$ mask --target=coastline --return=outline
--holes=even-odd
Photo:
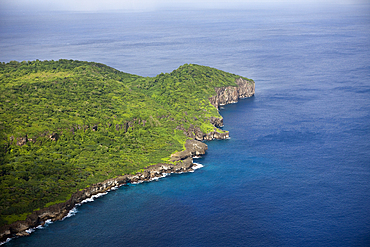
[[[140,173],[120,176],[94,184],[89,187],[74,193],[69,200],[38,210],[27,216],[26,220],[15,222],[9,225],[5,225],[0,228],[0,246],[17,237],[27,236],[37,228],[42,227],[54,221],[63,220],[68,217],[73,216],[77,211],[75,207],[87,202],[92,201],[96,198],[106,194],[111,190],[114,190],[121,186],[133,183],[139,183],[152,181],[166,176],[172,173],[181,173],[194,172],[194,170],[203,166],[193,162],[193,158],[196,158],[204,154],[209,147],[201,141],[205,140],[224,139],[229,139],[229,132],[218,132],[218,127],[223,127],[223,119],[211,117],[210,121],[215,127],[214,131],[209,133],[202,133],[198,127],[192,126],[187,130],[181,128],[189,138],[185,144],[185,150],[172,154],[170,160],[173,164],[161,163],[147,167]],[[233,103],[237,103],[239,99],[247,98],[253,96],[255,92],[255,85],[253,81],[251,82],[240,78],[235,80],[236,86],[232,86],[215,88],[216,95],[209,98],[210,103],[218,110],[220,106]]]

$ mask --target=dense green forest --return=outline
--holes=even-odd
[[[119,175],[135,173],[150,165],[168,161],[172,153],[183,150],[185,141],[188,137],[177,126],[187,129],[191,125],[199,126],[205,134],[215,128],[209,121],[210,117],[220,117],[215,107],[210,104],[208,98],[215,93],[214,87],[235,85],[235,80],[239,76],[208,67],[196,65],[187,64],[168,74],[161,74],[155,77],[143,77],[121,72],[105,65],[97,63],[68,60],[50,61],[18,62],[0,63],[0,216],[0,225],[8,224],[24,218],[33,211],[69,199],[71,194],[90,185]]]

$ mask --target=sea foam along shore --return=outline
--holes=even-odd
[[[37,229],[41,229],[56,220],[63,220],[74,215],[78,212],[77,207],[85,203],[92,202],[97,198],[104,196],[110,191],[115,190],[124,185],[135,184],[157,180],[173,173],[182,173],[191,172],[204,166],[197,163],[193,163],[193,156],[197,156],[204,154],[207,149],[207,145],[198,141],[189,139],[186,143],[187,150],[180,152],[183,154],[185,152],[187,155],[174,156],[173,160],[178,162],[176,165],[170,164],[159,164],[148,167],[144,172],[133,175],[129,175],[121,176],[115,179],[110,179],[92,186],[83,190],[85,192],[80,195],[73,205],[73,207],[68,210],[64,210],[70,205],[63,203],[57,204],[57,207],[51,207],[41,210],[35,212],[50,210],[53,212],[42,212],[37,214],[38,218],[38,224],[36,225],[27,224],[27,221],[21,222],[16,222],[16,226],[20,225],[19,230],[12,236],[6,238],[0,245],[2,245],[17,237],[29,235]],[[72,197],[77,194],[76,192]]]
[[[16,237],[29,235],[32,229],[48,224],[52,221],[61,220],[74,215],[76,212],[76,207],[85,200],[101,193],[105,193],[113,188],[131,183],[135,183],[149,181],[165,176],[170,173],[176,173],[193,172],[199,165],[193,163],[193,157],[203,155],[208,148],[206,144],[195,140],[188,139],[185,144],[186,150],[171,155],[171,161],[177,164],[157,164],[146,168],[144,172],[133,175],[129,175],[119,176],[91,186],[75,193],[71,197],[68,201],[50,206],[34,212],[23,221],[18,221],[0,228],[0,245],[5,243]],[[209,98],[211,104],[219,110],[220,106],[232,103],[236,103],[239,99],[253,96],[255,92],[255,82],[249,81],[240,78],[235,80],[236,87],[232,86],[215,88],[216,95]],[[216,131],[202,136],[188,136],[200,140],[229,139],[229,133],[219,133]],[[222,127],[222,118],[220,123],[214,124]]]
[[[163,173],[162,176],[152,178],[147,181],[140,180],[136,182],[125,184],[118,185],[111,188],[105,192],[99,193],[91,196],[91,197],[84,200],[79,203],[76,204],[68,213],[65,217],[60,220],[62,221],[77,214],[78,212],[78,207],[86,203],[92,202],[96,199],[108,194],[110,191],[114,191],[121,187],[122,186],[126,186],[132,184],[138,184],[146,182],[156,181],[162,178],[166,177],[170,175],[175,172],[170,172],[172,173]],[[30,228],[24,231],[28,234],[32,233],[38,229],[42,229],[46,227],[50,224],[54,222],[50,218],[43,223],[35,227]],[[193,163],[192,170],[186,171],[187,172],[195,172],[193,171],[203,167],[203,165],[198,163]],[[13,239],[19,237],[17,236],[16,236],[12,238],[8,238],[4,241],[0,242],[0,246],[12,240]],[[184,173],[182,172],[176,172],[179,173]]]

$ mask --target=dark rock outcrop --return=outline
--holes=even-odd
[[[27,134],[25,137],[21,137],[17,138],[17,142],[16,145],[21,146],[25,145],[28,141],[28,139]]]
[[[89,187],[74,193],[68,201],[50,206],[34,212],[27,217],[25,221],[19,221],[0,227],[0,242],[4,241],[8,238],[19,236],[24,236],[29,234],[26,230],[33,228],[39,225],[43,225],[48,220],[54,221],[63,219],[69,212],[73,208],[84,200],[96,194],[105,192],[113,187],[141,181],[149,181],[154,178],[161,177],[165,174],[172,173],[180,173],[193,171],[193,156],[204,154],[208,147],[206,144],[195,140],[187,140],[185,144],[186,150],[179,152],[174,155],[173,163],[168,164],[162,163],[147,167],[143,172],[139,173],[121,176],[106,180],[103,182],[92,185]]]
[[[120,176],[90,186],[73,194],[68,201],[50,206],[34,212],[28,216],[25,221],[18,221],[11,224],[0,227],[0,242],[4,241],[8,238],[19,236],[24,236],[30,234],[25,230],[44,224],[46,220],[50,220],[54,221],[63,219],[68,213],[73,208],[84,200],[99,193],[105,192],[113,187],[141,181],[149,181],[154,178],[161,177],[165,174],[170,173],[180,173],[193,171],[194,166],[192,157],[204,154],[208,147],[205,143],[199,142],[203,140],[224,139],[229,138],[229,132],[223,132],[216,127],[223,127],[223,118],[210,117],[210,121],[215,127],[214,131],[206,134],[201,131],[199,127],[191,125],[188,130],[184,129],[181,125],[176,128],[184,130],[185,135],[193,139],[185,141],[185,150],[171,155],[171,164],[162,163],[150,166],[140,173]],[[223,105],[237,102],[239,98],[250,97],[254,95],[255,89],[255,84],[241,78],[235,80],[237,87],[227,87],[215,88],[216,95],[209,99],[212,105],[218,109],[220,105]],[[115,127],[117,131],[124,129],[125,133],[131,127],[133,130],[133,121],[129,121]],[[17,138],[17,145],[21,146],[25,144],[28,140],[26,135],[26,137]],[[57,133],[52,133],[49,138],[55,141],[59,138]],[[89,126],[82,126],[78,125],[75,130],[82,129],[86,130]],[[91,128],[94,131],[98,131],[97,124]],[[145,126],[146,120],[141,122]],[[108,124],[109,128],[113,124]],[[10,139],[13,141],[14,137]]]
[[[204,137],[204,140],[208,140],[208,141],[216,139],[219,139],[220,140],[229,138],[229,133],[228,131],[222,132],[221,133],[217,131],[217,128],[215,131],[207,133]]]
[[[229,132],[227,131],[223,131],[217,128],[214,128],[214,131],[212,131],[208,133],[203,133],[199,127],[192,125],[191,124],[187,130],[182,126],[177,126],[177,129],[182,130],[183,130],[185,135],[190,138],[194,139],[198,141],[220,139],[225,139],[229,138]],[[213,118],[216,119],[221,123],[223,123],[223,120],[218,118]]]
[[[53,134],[49,135],[49,137],[52,141],[56,141],[60,138],[59,137],[58,133],[51,133]]]
[[[14,140],[15,140],[14,136],[10,136],[9,140],[10,144],[11,145],[12,145]]]
[[[215,88],[216,94],[216,95],[209,98],[210,101],[213,106],[215,106],[218,110],[220,105],[224,105],[238,102],[239,97],[240,98],[244,98],[253,96],[255,92],[255,84],[246,80],[245,80],[241,78],[235,80],[237,87],[232,86]]]
[[[211,124],[212,124],[216,127],[223,127],[223,118],[221,118],[211,117],[210,120]]]
[[[185,148],[187,148],[183,151],[181,151],[171,155],[171,159],[170,160],[171,162],[187,160],[190,157],[197,156],[205,154],[205,152],[208,148],[208,146],[204,143],[194,140],[192,140],[188,139],[187,141],[186,139]]]

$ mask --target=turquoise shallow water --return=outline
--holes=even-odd
[[[220,112],[224,118],[225,129],[230,131],[231,140],[207,142],[209,149],[206,155],[197,161],[205,166],[193,173],[169,176],[154,182],[122,187],[77,208],[77,214],[60,222],[56,222],[37,230],[28,237],[12,240],[5,246],[228,246],[370,246],[370,41],[370,25],[369,6],[338,6],[302,8],[295,7],[272,9],[267,7],[251,10],[226,11],[158,12],[127,14],[62,14],[19,17],[1,16],[0,38],[0,61],[68,58],[102,62],[121,70],[146,76],[169,72],[185,62],[207,65],[252,78],[256,81],[256,96],[224,107]]]

